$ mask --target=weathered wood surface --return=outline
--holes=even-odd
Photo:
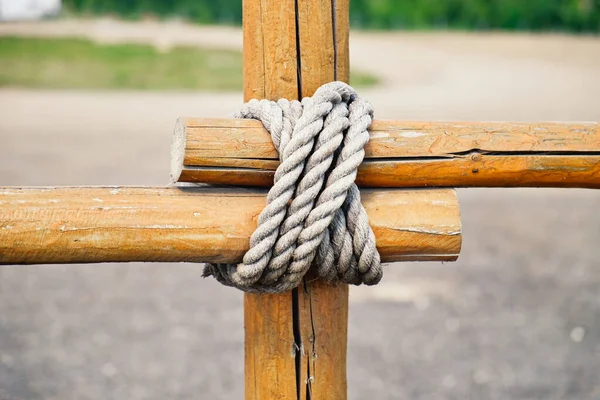
[[[244,294],[245,363],[245,400],[280,399],[297,399],[296,356],[298,349],[294,332],[294,327],[292,292],[282,294],[264,295]],[[296,25],[295,0],[243,0],[243,19],[244,97],[246,101],[255,98],[267,98],[298,97],[297,77],[298,73],[296,59]]]
[[[245,295],[246,358],[245,367],[246,400],[279,399],[343,400],[347,398],[346,354],[348,304],[348,289],[346,285],[329,286],[317,281],[306,281],[297,290],[279,295]],[[324,1],[320,0],[244,0],[244,48],[245,98],[292,99],[311,95],[322,84],[336,79],[347,81],[349,68],[348,36],[349,0]]]
[[[566,187],[600,188],[600,129],[597,123],[562,124],[558,123],[433,123],[375,120],[371,129],[371,140],[365,149],[366,159],[359,169],[357,183],[363,187]],[[279,163],[277,153],[268,134],[258,121],[227,119],[204,119],[186,118],[178,121],[177,152],[180,161],[172,165],[172,179],[176,181],[261,186],[272,185],[274,172]]]
[[[326,399],[330,400],[347,398],[346,353],[348,336],[347,331],[349,286],[344,284],[333,287],[320,280],[313,280],[299,287],[298,296],[299,317],[302,340],[302,359],[300,375],[301,387],[301,399]]]
[[[54,188],[0,188],[0,264],[25,264],[154,261],[175,262],[216,262],[225,263],[240,262],[249,245],[249,238],[256,226],[256,219],[266,202],[265,192],[260,190],[191,188],[76,187]],[[454,192],[447,190],[428,191],[422,195],[417,191],[394,190],[382,192],[364,192],[364,202],[376,235],[380,252],[386,261],[417,260],[453,260],[457,258],[461,242],[458,202]]]

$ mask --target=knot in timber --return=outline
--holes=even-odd
[[[258,218],[258,226],[250,240],[250,249],[244,256],[242,264],[219,264],[206,266],[205,276],[213,275],[222,283],[248,292],[267,293],[283,292],[297,287],[312,265],[317,275],[327,281],[370,285],[378,283],[382,276],[380,258],[366,212],[361,204],[359,191],[354,182],[357,174],[357,169],[364,157],[364,147],[370,138],[368,132],[373,116],[373,109],[370,103],[360,98],[352,87],[342,82],[331,82],[320,87],[311,98],[304,98],[301,102],[282,99],[278,101],[252,100],[245,105],[235,117],[260,120],[269,132],[280,157],[280,164],[275,173],[274,184],[268,193],[266,206]]]

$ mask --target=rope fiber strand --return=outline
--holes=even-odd
[[[312,265],[318,276],[332,283],[340,282],[373,285],[383,278],[380,258],[366,212],[361,204],[360,193],[354,182],[357,174],[357,169],[364,157],[364,147],[370,138],[368,132],[373,116],[373,109],[370,103],[360,98],[352,87],[342,82],[331,82],[320,87],[311,98],[304,98],[301,102],[282,99],[278,101],[252,100],[244,105],[242,109],[235,117],[260,120],[270,135],[280,157],[280,164],[275,173],[274,184],[268,193],[266,206],[258,218],[258,226],[250,240],[250,247],[241,264],[208,264],[204,272],[204,276],[213,276],[220,282],[247,292],[260,293],[280,293],[297,287]]]

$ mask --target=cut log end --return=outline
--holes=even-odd
[[[172,185],[178,182],[181,176],[183,170],[186,145],[186,128],[184,118],[178,118],[173,132],[171,148],[171,166],[170,181]]]

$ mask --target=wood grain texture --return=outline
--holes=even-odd
[[[477,153],[470,153],[445,159],[405,161],[376,161],[365,165],[358,173],[357,182],[361,187],[394,187],[398,188],[421,187],[547,187],[574,188],[600,188],[600,156],[578,155],[489,155]]]
[[[301,337],[302,349],[299,367],[299,399],[324,400],[343,400],[347,398],[347,377],[346,372],[348,313],[348,286],[344,284],[332,286],[316,280],[305,280],[304,284],[298,288],[298,325]],[[298,1],[298,37],[301,72],[299,76],[301,97],[312,96],[321,85],[336,80],[349,82],[349,49],[347,40],[342,40],[349,35],[349,1],[317,0],[308,1]]]
[[[371,140],[366,148],[366,158],[359,170],[357,182],[362,187],[507,187],[524,186],[600,188],[600,129],[596,123],[565,124],[553,123],[441,123],[374,121],[371,131]],[[277,154],[267,133],[258,121],[234,120],[217,120],[188,118],[179,120],[178,129],[186,134],[181,136],[185,142],[180,144],[182,164],[175,167],[172,180],[184,182],[200,182],[257,186],[270,186],[278,163]]]
[[[302,355],[301,374],[302,384],[301,399],[347,399],[346,355],[347,341],[348,304],[349,286],[342,284],[332,287],[320,280],[309,280],[298,288],[299,318],[302,329]]]
[[[305,299],[302,288],[292,291],[292,299],[288,293],[276,296],[245,295],[246,343],[246,368],[246,399],[346,399],[346,352],[348,291],[346,285],[334,286],[305,282],[304,287],[311,295],[313,307]],[[283,37],[282,42],[290,45],[285,49],[270,48],[269,40],[245,42],[245,52],[254,52],[252,46],[261,46],[267,64],[272,62],[282,66],[296,66],[294,84],[277,86],[276,78],[268,74],[260,75],[261,68],[256,64],[259,60],[253,57],[245,57],[245,73],[252,75],[246,79],[255,83],[250,88],[246,86],[245,97],[282,98],[294,99],[312,95],[319,86],[335,79],[348,80],[348,19],[349,5],[347,0],[296,0],[293,7],[287,7],[283,14],[295,16],[297,30],[293,36],[277,20],[283,16],[274,16],[273,23],[263,23],[261,32],[257,32],[255,22],[244,21],[244,29],[256,31],[245,35],[252,37],[267,36]],[[264,10],[277,0],[250,1],[246,0],[243,7],[254,7],[250,15],[258,9],[264,19]],[[315,352],[305,352],[305,345],[309,342],[309,338],[319,344],[318,353],[324,354],[321,360],[314,357]],[[253,87],[259,87],[262,78],[265,89],[261,96],[256,96],[257,91],[251,91]],[[217,162],[223,165],[233,152],[223,154]],[[176,166],[172,174],[175,182],[183,170]],[[248,343],[254,341],[254,335],[262,335],[257,348]],[[262,364],[279,366],[279,369],[260,369]],[[294,344],[294,357],[290,358],[290,338]],[[265,318],[264,310],[270,310],[269,318]],[[243,181],[241,175],[236,175],[236,180]],[[320,366],[309,370],[316,363]],[[338,374],[330,373],[335,368]],[[241,147],[246,146],[242,139]]]
[[[0,264],[88,263],[93,262],[212,262],[227,263],[240,262],[249,245],[249,237],[256,227],[256,219],[266,203],[266,191],[235,189],[97,187],[59,188],[0,188]],[[452,192],[447,190],[432,191],[423,196],[419,192],[395,190],[382,192],[364,192],[364,200],[384,259],[390,261],[417,259],[452,260],[458,256],[461,243],[458,201]],[[424,218],[413,217],[430,208],[431,212]]]
[[[281,98],[288,97],[292,94],[297,97],[296,33],[295,0],[243,0],[243,54],[244,96],[245,101],[255,98],[260,99],[266,98],[275,100]]]
[[[332,0],[313,0],[311,1],[298,1],[298,37],[300,60],[299,64],[301,69],[299,86],[301,97],[311,96],[322,84],[336,80],[336,46],[334,34]],[[342,77],[341,80],[347,80],[347,77]]]
[[[245,398],[254,400],[267,399],[297,399],[295,360],[297,349],[294,339],[292,315],[291,311],[292,297],[292,291],[280,294],[244,295],[245,365]],[[282,353],[275,353],[278,349]]]
[[[22,264],[152,261],[177,262],[221,262],[240,260],[248,246],[248,238],[256,224],[255,219],[265,203],[265,192],[246,190],[220,190],[181,188],[89,187],[37,188],[6,188],[0,188],[0,264]]]
[[[349,16],[350,0],[333,0],[331,2],[333,6],[334,28],[336,48],[335,57],[335,79],[344,82],[349,82],[350,78],[350,60],[349,39],[350,31],[348,27],[350,23]]]
[[[266,295],[244,294],[245,355],[245,400],[275,399],[273,400],[297,399],[296,355],[299,347],[295,344],[292,299],[291,291],[283,294]],[[245,101],[255,98],[276,100],[280,98],[298,98],[298,80],[295,0],[243,0],[244,62],[244,97]]]

